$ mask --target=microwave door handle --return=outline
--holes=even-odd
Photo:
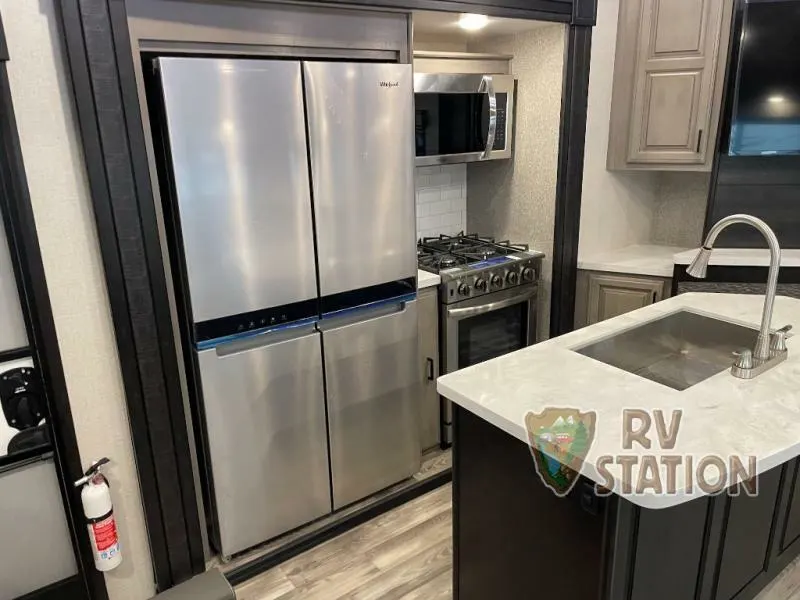
[[[494,143],[496,134],[497,120],[497,104],[492,75],[483,75],[479,90],[481,92],[486,91],[489,102],[489,124],[486,141],[485,149],[481,156],[481,160],[485,160],[489,158],[490,154],[494,148]]]

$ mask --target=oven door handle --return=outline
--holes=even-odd
[[[533,291],[529,290],[516,294],[508,298],[472,307],[456,308],[447,308],[447,318],[453,318],[458,320],[484,314],[493,311],[509,307],[534,298],[536,294],[535,288]]]
[[[490,75],[484,75],[479,88],[479,92],[487,91],[489,103],[489,123],[486,141],[485,149],[481,156],[481,160],[485,160],[489,159],[491,153],[494,148],[494,143],[496,134],[497,120],[497,106],[496,95],[494,89],[493,77]]]

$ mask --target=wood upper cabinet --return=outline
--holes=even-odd
[[[608,157],[608,169],[710,170],[713,158],[727,55],[733,0],[622,0],[619,14]]]
[[[579,271],[577,280],[575,326],[580,327],[593,324],[652,304],[669,296],[671,279],[647,276],[604,273],[606,272]]]

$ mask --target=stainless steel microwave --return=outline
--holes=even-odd
[[[416,166],[424,166],[510,158],[512,150],[514,103],[514,77],[509,75],[453,74],[438,74],[416,73],[414,77]]]

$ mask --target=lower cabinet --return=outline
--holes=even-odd
[[[582,327],[620,315],[657,302],[669,296],[671,285],[671,279],[657,277],[589,271],[578,271],[575,323],[576,327]]]
[[[743,493],[730,498],[724,528],[724,539],[717,578],[715,600],[730,600],[747,596],[747,587],[767,570],[770,554],[770,542],[777,503],[782,469],[778,468],[762,474],[759,478],[757,496],[749,496]]]
[[[800,478],[798,478],[798,462],[795,462],[788,475],[789,495],[787,512],[784,531],[780,541],[782,552],[800,539]]]
[[[438,286],[420,290],[418,296],[418,315],[420,370],[422,382],[420,393],[420,430],[423,451],[438,445],[440,440],[440,402],[438,393],[436,389],[436,379],[439,374],[439,319]]]

